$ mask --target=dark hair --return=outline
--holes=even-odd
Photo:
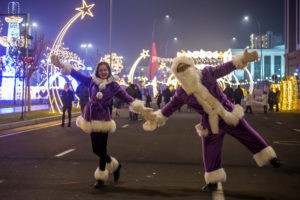
[[[100,78],[99,73],[98,75],[98,70],[101,65],[105,65],[107,68],[109,72],[109,74],[107,78],[108,78],[112,75],[110,66],[109,65],[107,62],[99,62],[97,65],[95,73],[96,77]]]

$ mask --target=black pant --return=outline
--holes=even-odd
[[[68,115],[68,122],[70,126],[71,122],[71,114],[72,106],[63,106],[62,117],[62,124],[64,124],[65,120],[65,113],[67,109]]]
[[[245,114],[246,112],[247,114],[249,110],[249,113],[252,113],[252,107],[250,106],[246,106]]]
[[[92,132],[91,135],[92,148],[94,153],[99,156],[99,169],[102,171],[106,170],[105,169],[106,163],[112,162],[110,157],[107,153],[107,147],[108,133],[106,133]]]

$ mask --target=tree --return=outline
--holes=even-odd
[[[30,80],[34,72],[39,68],[40,62],[46,52],[47,46],[51,43],[45,39],[45,37],[44,33],[40,34],[39,35],[36,31],[33,41],[31,49],[28,49],[28,53],[27,51],[26,56],[23,60],[24,61],[25,75],[25,98],[27,99],[28,105],[28,111],[31,111],[31,103],[30,84]]]

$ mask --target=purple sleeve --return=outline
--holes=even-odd
[[[114,90],[113,92],[116,97],[121,100],[129,104],[134,101],[134,98],[132,97],[122,88],[121,87],[118,83],[114,82]]]
[[[73,70],[72,68],[71,73],[70,75],[78,81],[82,82],[86,87],[89,87],[90,85],[90,81],[91,83],[92,78],[91,76],[87,76],[87,75],[80,73],[82,72],[76,71],[74,68]]]
[[[235,66],[234,66],[232,61],[228,62],[222,64],[215,67],[207,67],[203,69],[203,71],[207,70],[207,71],[210,75],[212,78],[217,79],[223,77],[227,75],[236,69]]]
[[[181,87],[177,89],[174,95],[168,103],[163,107],[161,111],[164,116],[167,117],[168,117],[176,111],[183,105],[185,104],[185,101],[184,101],[186,94]]]

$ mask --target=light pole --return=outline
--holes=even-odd
[[[260,55],[260,65],[261,71],[260,76],[261,80],[263,77],[263,73],[261,72],[265,71],[263,69],[262,61],[263,57],[262,46],[262,38],[261,27],[261,23],[256,19],[255,19],[258,29],[259,34],[259,38],[258,43],[259,41]],[[249,16],[244,16],[243,20],[246,22],[249,22],[250,18]]]
[[[167,40],[165,44],[165,55],[164,55],[166,59],[168,55],[168,49],[170,41],[174,41],[174,42],[178,41],[178,38],[177,37],[173,37],[173,38]]]

